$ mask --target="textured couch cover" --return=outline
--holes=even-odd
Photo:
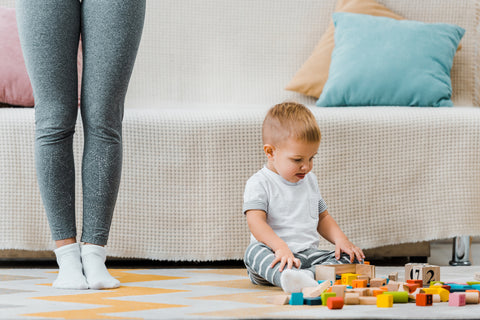
[[[164,0],[147,2],[147,16],[140,50],[127,97],[124,124],[124,163],[122,181],[108,247],[110,256],[176,260],[211,260],[240,259],[249,240],[249,232],[241,209],[245,181],[265,162],[261,147],[261,124],[266,110],[274,104],[293,99],[311,106],[320,126],[323,138],[314,167],[322,193],[332,214],[350,239],[363,248],[452,237],[459,235],[480,235],[480,0],[398,0],[378,1],[407,18],[422,21],[456,23],[467,30],[452,70],[454,108],[418,108],[402,107],[314,108],[315,100],[285,91],[286,84],[310,54],[326,28],[336,0]],[[0,249],[50,250],[53,245],[37,186],[33,159],[34,109],[0,109]],[[79,119],[74,149],[77,166],[77,199],[78,227],[81,231],[81,197],[80,168],[83,137]],[[0,0],[0,6],[14,6],[13,0]]]

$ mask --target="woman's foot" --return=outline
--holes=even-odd
[[[53,287],[61,289],[88,289],[88,284],[83,272],[79,243],[74,243],[72,244],[64,245],[54,250],[59,268],[59,273],[52,285]]]
[[[105,289],[118,288],[120,285],[120,281],[112,277],[109,273],[105,265],[106,257],[106,251],[104,247],[91,244],[83,245],[81,249],[81,255],[83,267],[83,271],[85,275],[88,285],[90,289]]]

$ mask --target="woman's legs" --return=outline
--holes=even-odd
[[[105,249],[99,246],[106,245],[120,183],[122,163],[122,125],[125,96],[139,45],[143,26],[145,11],[145,0],[82,0],[82,27],[83,64],[81,110],[85,138],[82,169],[83,203],[83,224],[82,241],[89,244],[82,247],[83,269],[90,287],[97,289],[118,287],[119,281],[110,276],[105,266]]]
[[[35,162],[39,187],[52,234],[58,248],[55,252],[60,269],[59,275],[52,286],[60,288],[79,289],[87,289],[86,279],[83,275],[78,244],[74,244],[76,235],[75,214],[75,175],[72,142],[78,110],[77,53],[80,30],[80,5],[78,0],[60,0],[38,1],[16,0],[17,19],[24,58],[33,89],[35,101]]]
[[[82,170],[83,200],[83,224],[82,241],[98,245],[106,245],[120,182],[122,162],[122,123],[126,91],[135,60],[142,31],[145,11],[145,0],[82,0],[82,27],[83,65],[81,111],[85,139]]]

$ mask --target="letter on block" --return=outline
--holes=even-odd
[[[428,285],[432,281],[440,281],[440,267],[432,265],[424,264],[409,263],[405,265],[405,280],[408,282],[407,280],[422,280],[423,286]]]
[[[420,293],[419,292],[416,296],[416,305],[419,306],[432,306],[433,304],[433,298],[432,294]]]

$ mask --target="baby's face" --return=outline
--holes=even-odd
[[[315,143],[299,141],[293,138],[289,138],[274,149],[273,154],[269,159],[267,167],[281,176],[287,181],[295,183],[303,179],[307,173],[311,171],[313,167],[313,158],[317,153],[319,146],[319,142],[313,142]]]

